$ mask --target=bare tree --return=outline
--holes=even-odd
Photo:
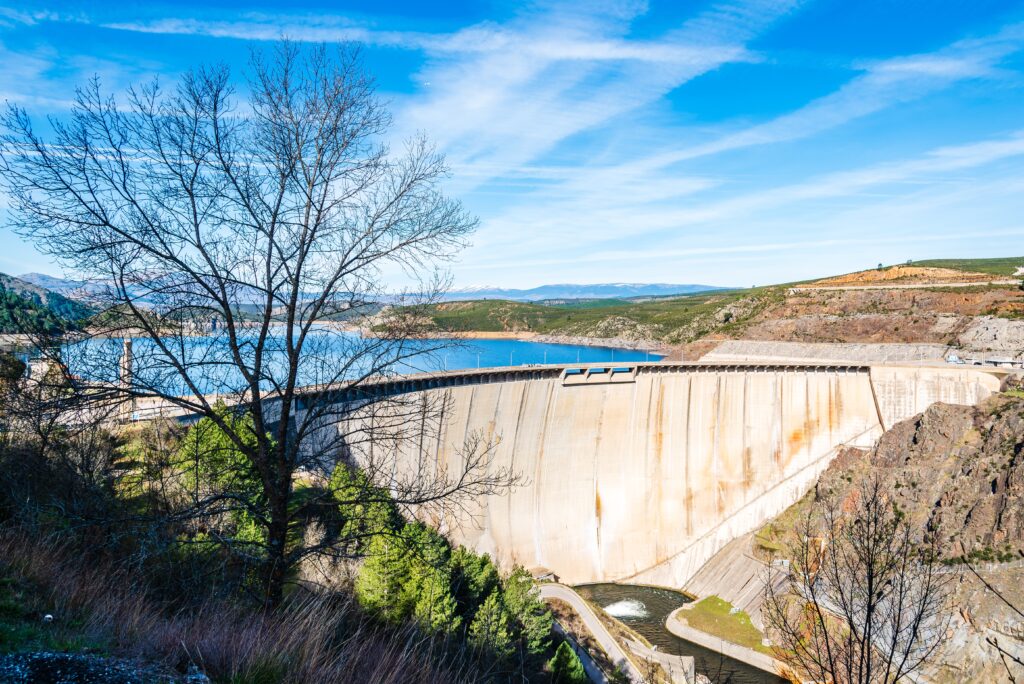
[[[909,521],[886,495],[878,479],[869,479],[851,490],[852,494],[842,501],[831,492],[821,495],[808,510],[797,531],[801,539],[791,551],[791,583],[768,582],[762,613],[780,658],[815,681],[842,684],[887,684],[907,680],[932,657],[949,625],[949,586],[954,575],[940,570],[932,541],[919,539]]]
[[[307,487],[298,506],[295,483],[323,482],[339,459],[360,455],[379,486],[392,492],[400,505],[414,508],[494,492],[513,481],[510,472],[489,470],[490,445],[479,439],[468,445],[458,473],[402,453],[439,423],[444,403],[402,398],[380,389],[379,379],[409,367],[442,344],[419,340],[419,319],[381,303],[429,303],[447,282],[437,265],[455,254],[477,221],[440,190],[446,166],[423,138],[410,141],[402,154],[392,155],[381,140],[390,122],[354,52],[347,48],[302,50],[284,41],[269,54],[253,54],[245,98],[236,97],[227,67],[200,68],[185,75],[170,93],[154,82],[128,91],[122,102],[105,95],[96,79],[80,89],[69,117],[49,120],[49,139],[36,132],[26,111],[10,106],[0,142],[0,173],[12,200],[17,229],[87,284],[103,314],[61,355],[80,399],[167,405],[212,421],[242,454],[259,491],[251,498],[215,489],[195,490],[189,514],[216,515],[242,509],[264,533],[240,552],[258,558],[266,601],[276,605],[292,569],[326,545],[295,533],[309,511],[331,493]],[[373,314],[376,335],[366,337],[346,331],[340,320]],[[385,285],[390,273],[403,272],[414,284],[400,301]],[[121,338],[134,338],[129,360],[122,353]]]
[[[1020,676],[1024,676],[1024,657],[1021,652],[1024,645],[1024,640],[1017,638],[1007,638],[1013,646],[1008,646],[1005,642],[1001,643],[998,636],[990,635],[985,636],[985,641],[995,649],[1006,672],[1008,681],[1015,684]],[[968,557],[964,554],[959,560],[984,587],[990,593],[1020,618],[1024,618],[1024,612],[1009,599],[980,573]]]

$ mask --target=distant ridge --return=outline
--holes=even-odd
[[[653,297],[697,293],[725,289],[720,287],[698,284],[638,283],[601,283],[597,284],[550,284],[527,289],[512,289],[487,286],[461,288],[450,290],[444,297],[448,300],[483,299],[500,299],[518,301],[538,301],[552,299],[611,299],[641,297]]]
[[[17,279],[24,282],[45,290],[59,294],[65,297],[73,298],[81,298],[85,295],[86,287],[84,282],[52,276],[46,274],[33,272],[19,275]]]

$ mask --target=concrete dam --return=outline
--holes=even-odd
[[[432,443],[418,445],[415,458],[433,458],[437,467],[458,468],[463,441],[475,431],[496,442],[491,468],[509,467],[526,479],[524,484],[500,495],[491,495],[432,521],[456,541],[493,556],[502,566],[547,567],[567,583],[620,581],[682,587],[725,543],[757,528],[800,499],[843,445],[870,447],[884,430],[938,402],[974,404],[1000,388],[1002,374],[981,368],[912,366],[678,365],[660,363],[602,367],[520,368],[451,373],[429,379],[394,382],[392,392],[445,393],[445,414]]]

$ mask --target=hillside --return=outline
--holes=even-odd
[[[626,299],[525,301],[481,300],[442,303],[422,310],[438,331],[523,333],[683,346],[698,343],[679,352],[692,359],[724,339],[821,343],[929,343],[1013,357],[1024,353],[1024,290],[1012,283],[992,283],[1012,279],[1011,274],[1024,267],[1024,257],[1002,259],[946,260],[888,267],[792,285],[710,292],[660,298],[636,297]]]
[[[914,265],[898,265],[878,269],[874,269],[841,275],[798,285],[797,287],[807,288],[837,286],[852,286],[897,285],[902,286],[915,284],[920,285],[962,284],[969,283],[985,284],[993,281],[993,274],[942,267]]]
[[[1024,267],[1024,256],[1020,257],[1007,257],[983,259],[937,259],[914,262],[917,266],[941,268],[982,273],[1001,276],[1010,276],[1019,275],[1019,271]]]
[[[534,302],[557,299],[598,299],[644,297],[655,297],[690,294],[726,289],[720,287],[698,284],[640,283],[615,283],[575,284],[560,284],[543,285],[527,289],[518,289],[487,287],[464,288],[451,290],[444,297],[449,300],[464,300],[497,299]]]
[[[753,290],[704,293],[670,298],[639,301],[612,300],[577,302],[550,305],[494,300],[442,303],[428,308],[426,312],[438,329],[444,331],[521,332],[595,338],[616,338],[628,340],[652,340],[673,343],[686,343],[713,332],[727,331],[738,326],[779,299],[782,290],[765,288]]]
[[[35,306],[47,308],[57,316],[70,321],[75,321],[83,319],[91,315],[92,311],[90,307],[59,293],[15,277],[0,273],[0,287],[29,301]]]
[[[82,321],[93,313],[89,307],[56,293],[14,277],[0,273],[0,333],[17,333],[29,331],[55,332]]]

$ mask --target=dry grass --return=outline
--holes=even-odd
[[[149,598],[140,583],[129,574],[101,562],[85,561],[67,549],[11,532],[0,534],[0,571],[6,579],[31,586],[30,604],[23,607],[32,614],[53,613],[53,629],[62,632],[59,641],[91,644],[111,654],[164,664],[180,671],[195,663],[215,680],[237,684],[271,682],[406,682],[411,683],[477,681],[482,673],[474,671],[459,651],[450,649],[410,626],[400,629],[382,628],[364,616],[349,599],[297,590],[281,609],[273,612],[251,611],[223,601],[209,601],[197,610],[169,612]]]

